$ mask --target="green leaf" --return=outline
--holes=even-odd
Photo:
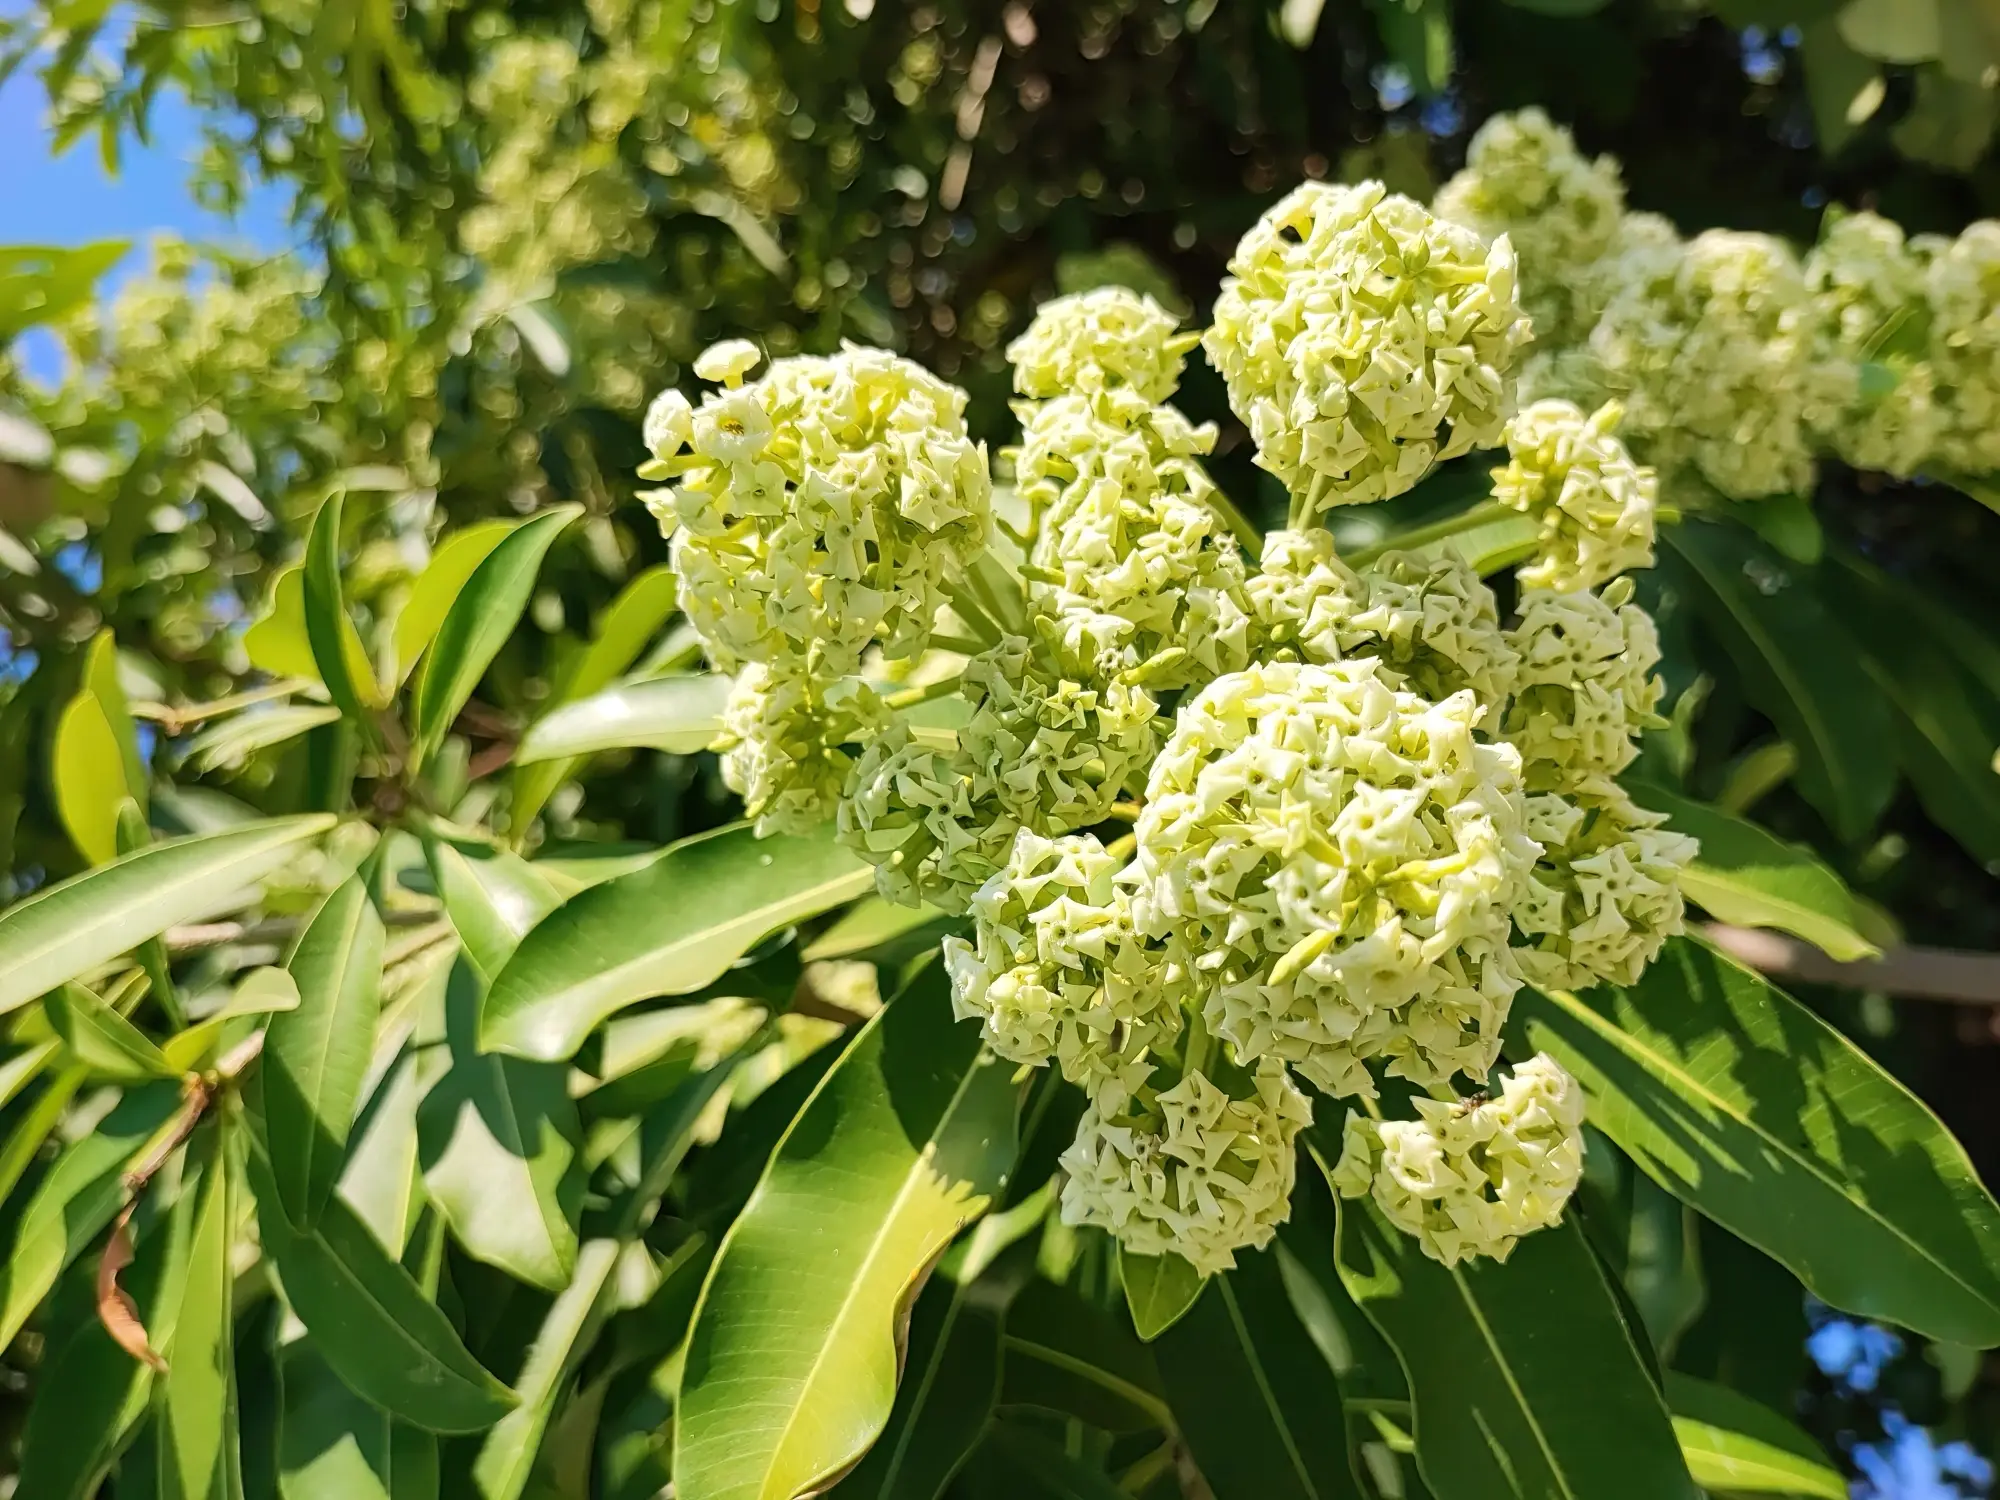
[[[717,673],[658,677],[619,685],[553,709],[528,729],[521,742],[515,760],[525,764],[622,748],[649,748],[679,754],[693,754],[707,748],[719,734],[731,680]]]
[[[1350,1462],[1341,1390],[1291,1305],[1275,1252],[1243,1252],[1235,1270],[1214,1277],[1212,1287],[1158,1341],[1154,1353],[1180,1430],[1217,1500],[1360,1500],[1361,1493]]]
[[[1849,1484],[1814,1441],[1792,1423],[1758,1403],[1726,1387],[1669,1370],[1664,1378],[1675,1431],[1693,1478],[1707,1491],[1722,1493],[1772,1493],[1817,1497],[1821,1500],[1848,1500]]]
[[[883,1429],[892,1407],[897,1377],[896,1326],[931,1264],[963,1226],[980,1215],[1004,1183],[1016,1150],[1016,1092],[1009,1068],[981,1050],[976,1032],[953,1021],[944,971],[934,963],[864,1028],[786,1134],[742,1216],[732,1225],[705,1286],[687,1349],[676,1422],[673,1474],[680,1491],[709,1500],[788,1500],[827,1483],[861,1456]]]
[[[319,726],[340,721],[343,713],[333,706],[305,704],[277,704],[255,708],[217,721],[191,739],[184,750],[186,764],[202,773],[245,763],[255,753],[296,738]]]
[[[85,689],[69,701],[59,722],[55,739],[52,771],[57,808],[64,829],[79,852],[93,865],[107,864],[118,856],[117,810],[128,794],[122,757],[110,721],[96,696]]]
[[[129,251],[129,240],[108,240],[75,247],[16,245],[0,247],[0,341],[10,340],[25,329],[55,322],[92,298],[97,281]]]
[[[383,926],[360,876],[351,877],[327,896],[302,931],[287,966],[301,996],[297,1008],[277,1013],[267,1028],[260,1074],[264,1105],[264,1141],[286,1216],[299,1227],[311,1227],[336,1185],[374,1041],[385,938]]]
[[[1887,706],[1876,692],[1858,691],[1852,665],[1860,653],[1845,630],[1813,594],[1799,568],[1774,555],[1744,529],[1691,519],[1663,531],[1662,539],[1701,614],[1736,663],[1755,706],[1772,720],[1799,752],[1798,788],[1844,839],[1857,840],[1866,834],[1894,792],[1895,772]]]
[[[546,708],[553,709],[599,692],[629,669],[677,606],[678,578],[670,566],[661,563],[635,576],[599,615],[595,635],[558,686]],[[510,828],[526,828],[575,767],[569,760],[519,765],[519,752],[508,816]]]
[[[1866,673],[1892,706],[1903,766],[1927,814],[1981,862],[2000,860],[2000,778],[1993,770],[1994,745],[2000,744],[2000,700],[1951,648],[1949,624],[1940,627],[1931,611],[1912,601],[1915,589],[1845,555],[1833,575],[1839,608],[1869,644],[1859,657]]]
[[[927,1283],[912,1309],[901,1382],[885,1430],[852,1473],[835,1488],[836,1500],[937,1500],[973,1450],[990,1420],[999,1392],[1001,1368],[1000,1327],[991,1313],[971,1304],[966,1287],[937,1276]]]
[[[424,1206],[419,1163],[417,1111],[430,1080],[420,1074],[420,1048],[408,1045],[394,1057],[355,1120],[337,1193],[392,1255],[401,1256]]]
[[[172,1037],[160,1048],[176,1074],[194,1070],[211,1057],[230,1020],[252,1015],[265,1015],[296,1009],[301,1002],[296,983],[286,970],[262,966],[245,972],[229,999],[202,1020]]]
[[[177,1110],[179,1089],[163,1081],[128,1092],[92,1132],[66,1147],[43,1179],[22,1213],[4,1275],[5,1299],[0,1305],[0,1349],[6,1349],[73,1259],[103,1231],[128,1198],[122,1172]]]
[[[337,707],[359,724],[369,723],[369,710],[387,701],[376,682],[371,661],[346,608],[340,570],[341,495],[337,490],[320,505],[308,538],[302,583],[302,622],[318,676]]]
[[[489,555],[524,522],[504,519],[477,523],[446,534],[413,584],[393,629],[397,684],[401,684],[436,637],[445,618],[475,571]]]
[[[474,845],[457,845],[438,840],[426,840],[426,857],[436,888],[481,983],[489,985],[498,977],[525,935],[562,902],[556,888],[539,870],[515,855]]]
[[[160,1500],[241,1500],[242,1484],[234,1363],[231,1253],[236,1220],[225,1129],[218,1127],[211,1134],[212,1152],[203,1178],[182,1294],[172,1334],[159,1345],[166,1363],[159,1417]]]
[[[983,1500],[1087,1500],[1129,1500],[1125,1493],[1108,1475],[1066,1452],[1064,1448],[1040,1433],[1017,1424],[1003,1421],[993,1425],[968,1469],[975,1481],[972,1492]]]
[[[438,1500],[439,1462],[435,1435],[397,1421],[347,1388],[307,1338],[294,1342],[283,1351],[281,1365],[282,1407],[278,1488],[282,1500]]]
[[[1116,1434],[1156,1427],[1172,1430],[1173,1421],[1152,1351],[1068,1289],[1039,1279],[1030,1281],[1009,1306],[1004,1338],[1005,1356],[1001,1402],[1003,1409],[1026,1409],[1075,1417]]]
[[[581,1132],[575,1104],[567,1089],[567,1066],[478,1052],[478,1015],[485,988],[464,959],[450,977],[445,1006],[450,1066],[418,1106],[419,1149],[425,1189],[463,1247],[475,1257],[545,1290],[561,1290],[576,1272],[577,1232],[584,1182],[578,1148]]]
[[[306,626],[303,564],[294,564],[279,571],[273,579],[269,603],[261,616],[246,631],[242,642],[251,665],[277,678],[299,678],[318,683],[320,674]]]
[[[179,1076],[180,1070],[139,1029],[86,988],[70,982],[50,994],[43,1003],[49,1022],[74,1060],[98,1076],[127,1083]]]
[[[1118,1257],[1121,1282],[1135,1329],[1141,1339],[1150,1343],[1192,1310],[1202,1293],[1207,1279],[1180,1255],[1144,1256],[1121,1250]]]
[[[559,506],[529,519],[505,537],[471,574],[445,614],[416,685],[412,713],[412,763],[421,763],[437,750],[527,606],[544,556],[557,537],[581,512],[580,506]]]
[[[1591,15],[1604,8],[1611,0],[1507,0],[1514,8],[1546,16],[1569,19]]]
[[[593,1240],[576,1256],[575,1277],[555,1298],[533,1342],[517,1384],[521,1403],[489,1431],[473,1465],[473,1479],[483,1500],[519,1500],[526,1489],[556,1404],[594,1339],[620,1252],[616,1240]]]
[[[111,730],[123,763],[122,781],[127,795],[138,804],[142,816],[148,808],[148,768],[139,751],[136,728],[119,675],[116,643],[112,632],[105,628],[94,637],[85,655],[81,687],[95,698]]]
[[[1840,11],[1837,24],[1842,37],[1860,53],[1891,63],[1917,64],[1937,57],[1942,37],[1939,14],[1940,0],[1850,0]]]
[[[250,823],[230,831],[161,842],[65,881],[0,913],[0,1013],[13,1010],[181,923],[201,921],[244,905],[246,889],[296,856],[298,845],[331,829],[337,820],[329,816],[307,816]]]
[[[344,1383],[371,1403],[428,1432],[477,1432],[489,1427],[515,1405],[514,1395],[471,1357],[444,1314],[339,1197],[329,1198],[314,1229],[301,1231],[286,1219],[261,1148],[253,1142],[248,1160],[262,1246],[274,1263],[288,1303],[311,1335],[321,1355]]]
[[[1774,550],[1791,561],[1810,567],[1820,562],[1825,550],[1824,531],[1808,496],[1793,494],[1758,500],[1735,507],[1731,514],[1746,524]]]
[[[9,1197],[67,1111],[71,1100],[88,1077],[87,1070],[71,1065],[56,1075],[34,1099],[8,1133],[4,1147],[0,1147],[0,1202]]]
[[[1341,1203],[1337,1266],[1346,1288],[1396,1350],[1410,1385],[1418,1466],[1436,1500],[1468,1500],[1496,1495],[1574,1500],[1616,1495],[1625,1500],[1694,1500],[1698,1493],[1679,1454],[1668,1412],[1599,1263],[1573,1222],[1522,1238],[1505,1264],[1483,1259],[1449,1269],[1425,1256],[1415,1240],[1390,1225],[1370,1199]]]
[[[2000,1345],[2000,1212],[1961,1147],[1925,1105],[1839,1033],[1756,975],[1702,944],[1675,938],[1637,986],[1578,995],[1519,992],[1509,1035],[1523,1051],[1546,1050],[1583,1083],[1593,1121],[1665,1189],[1786,1265],[1822,1300],[1845,1310],[1979,1348]]]
[[[57,1347],[37,1378],[36,1398],[28,1404],[21,1456],[18,1494],[46,1500],[89,1500],[147,1410],[155,1379],[151,1370],[114,1342],[99,1318],[87,1317],[67,1342]],[[134,1262],[121,1279],[152,1341],[170,1342],[182,1297],[201,1172],[197,1164],[184,1177],[178,1197],[156,1220],[140,1215]]]
[[[1646,783],[1633,782],[1627,787],[1640,804],[1668,815],[1672,829],[1699,839],[1701,851],[1681,882],[1684,893],[1718,920],[1740,926],[1780,929],[1812,943],[1832,957],[1846,962],[1878,956],[1880,950],[1863,935],[1857,901],[1838,876],[1807,848],[1782,840],[1747,820]]]
[[[767,935],[861,895],[872,882],[872,870],[849,850],[828,838],[758,837],[747,827],[737,826],[679,842],[648,867],[578,893],[531,931],[492,987],[481,1028],[485,1048],[549,1062],[568,1059],[597,1025],[620,1009],[647,998],[699,991]]]

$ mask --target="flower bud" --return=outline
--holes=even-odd
[[[1623,409],[1610,402],[1588,415],[1568,401],[1544,400],[1527,407],[1508,424],[1509,464],[1493,471],[1493,497],[1536,520],[1540,528],[1537,557],[1516,574],[1524,586],[1562,591],[1598,588],[1626,571],[1652,567],[1658,484],[1656,472],[1636,464],[1614,433]]]

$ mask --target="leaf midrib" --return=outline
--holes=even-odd
[[[1837,1196],[1860,1210],[1870,1221],[1880,1225],[1924,1262],[1937,1270],[1975,1300],[2000,1314],[2000,1304],[1980,1291],[1860,1197],[1842,1187],[1820,1164],[1751,1120],[1681,1067],[1605,1020],[1573,997],[1557,992],[1543,991],[1550,999],[1636,1059],[1651,1063],[1684,1084],[1690,1091],[1795,1164]]]
[[[1320,1500],[1320,1493],[1298,1448],[1289,1423],[1279,1405],[1260,1356],[1242,1315],[1227,1276],[1217,1277],[1218,1288],[1240,1346],[1255,1378],[1260,1396],[1279,1435],[1289,1462],[1307,1495],[1313,1500]]]
[[[1506,1384],[1509,1392],[1535,1440],[1550,1474],[1559,1486],[1561,1494],[1575,1500],[1577,1495],[1555,1454],[1491,1327],[1459,1268],[1451,1267],[1447,1272],[1470,1313]]]
[[[830,1351],[844,1342],[839,1336],[854,1308],[860,1288],[867,1284],[889,1236],[888,1227],[896,1224],[908,1199],[927,1175],[938,1175],[932,1161],[936,1143],[954,1120],[984,1063],[982,1052],[974,1052],[950,1098],[915,1155],[828,1326],[828,1332],[798,1386],[799,1394],[777,1436],[759,1487],[759,1496],[769,1496],[769,1483],[787,1446],[809,1393],[813,1390]],[[960,1222],[968,1222],[984,1210],[983,1195],[967,1199],[962,1206],[970,1210]],[[825,1476],[817,1473],[808,1476],[809,1482],[817,1482]],[[789,1492],[778,1500],[789,1500]]]
[[[1829,1467],[1799,1455],[1787,1454],[1783,1450],[1747,1435],[1692,1418],[1674,1417],[1673,1421],[1677,1439],[1685,1454],[1692,1452],[1706,1456],[1715,1463],[1728,1465],[1733,1478],[1759,1476],[1780,1482],[1767,1487],[1781,1492],[1804,1493],[1798,1486],[1816,1482],[1821,1474],[1835,1474]],[[1751,1443],[1764,1452],[1779,1454],[1794,1461],[1793,1465],[1779,1464],[1768,1459],[1738,1457],[1712,1444],[1691,1447],[1680,1435],[1683,1424],[1704,1434]],[[1814,1490],[1814,1494],[1824,1494],[1825,1490]]]
[[[314,1195],[312,1182],[319,1141],[320,1097],[324,1089],[334,1037],[346,1008],[348,984],[357,937],[369,904],[365,893],[357,900],[351,899],[343,928],[338,934],[329,974],[332,997],[323,1013],[319,1027],[307,1033],[312,1089],[303,1095],[313,1118],[305,1132],[305,1176],[302,1188],[308,1202]],[[340,1131],[338,1140],[345,1142],[347,1131]],[[337,888],[336,896],[345,891]]]

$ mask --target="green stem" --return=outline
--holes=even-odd
[[[945,590],[947,599],[951,607],[979,641],[981,650],[999,643],[1004,633],[983,607],[968,584],[962,586],[955,581],[947,581]]]
[[[1413,550],[1519,513],[1503,502],[1490,499],[1455,515],[1393,535],[1376,544],[1356,551],[1344,558],[1352,567],[1360,568],[1374,562],[1391,550]]]
[[[884,706],[895,711],[901,711],[957,692],[962,684],[962,674],[955,674],[939,681],[916,687],[907,688],[883,698]]]
[[[1261,558],[1264,539],[1262,534],[1219,487],[1211,490],[1206,498],[1209,505],[1231,530],[1253,563]]]
[[[1197,1008],[1190,1013],[1184,1056],[1183,1076],[1203,1071],[1210,1052],[1211,1040],[1202,1011]]]

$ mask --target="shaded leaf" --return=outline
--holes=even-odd
[[[9,1345],[65,1268],[103,1231],[128,1198],[122,1172],[175,1113],[180,1093],[172,1084],[160,1082],[129,1091],[92,1132],[66,1147],[42,1180],[22,1214],[5,1271],[5,1300],[0,1305],[0,1350]]]
[[[1001,1370],[1000,1326],[990,1311],[970,1304],[966,1287],[937,1276],[926,1284],[911,1313],[901,1380],[885,1430],[860,1463],[833,1491],[838,1500],[937,1500],[977,1444],[990,1419],[998,1396]]]
[[[680,754],[694,754],[709,747],[721,731],[723,711],[730,691],[730,679],[718,673],[652,678],[610,687],[593,695],[555,708],[530,727],[517,749],[516,760],[524,764],[621,748],[648,748]]]
[[[299,845],[335,826],[331,816],[307,816],[252,823],[224,832],[161,842],[58,884],[0,913],[0,1012],[10,1011],[181,923],[201,921],[244,905],[244,890],[294,857]]]
[[[683,1492],[710,1498],[796,1496],[826,1483],[861,1456],[886,1424],[896,1391],[897,1325],[931,1263],[1002,1187],[1016,1151],[1016,1091],[1007,1068],[980,1050],[976,1032],[953,1022],[942,968],[934,964],[865,1027],[795,1121],[716,1258],[690,1335],[677,1412],[673,1472]]]
[[[346,1387],[306,1338],[288,1346],[281,1355],[282,1417],[279,1423],[280,1440],[278,1489],[282,1500],[437,1500],[440,1487],[436,1436],[399,1422]]]
[[[1008,1309],[1001,1404],[1005,1408],[1028,1409],[1078,1417],[1109,1432],[1133,1432],[1155,1427],[1172,1429],[1173,1421],[1152,1352],[1126,1331],[1066,1288],[1036,1278],[1017,1295]]]
[[[301,1231],[286,1220],[261,1149],[253,1143],[248,1159],[261,1243],[274,1264],[288,1303],[310,1333],[322,1357],[349,1388],[377,1406],[426,1431],[449,1433],[483,1431],[513,1407],[516,1398],[469,1354],[448,1319],[338,1196],[328,1200],[314,1229]]]
[[[1756,975],[1703,944],[1675,938],[1637,986],[1575,995],[1520,992],[1509,1034],[1528,1051],[1546,1050],[1578,1079],[1590,1100],[1590,1119],[1668,1191],[1788,1266],[1819,1298],[1846,1310],[1980,1348],[2000,1344],[2000,1212],[1961,1147],[1925,1105],[1838,1032]]]
[[[435,753],[528,605],[543,558],[562,530],[582,512],[574,505],[550,509],[518,525],[478,564],[452,602],[437,631],[416,684],[412,709],[412,758],[418,764]]]
[[[990,1430],[970,1466],[974,1495],[1013,1500],[1127,1500],[1126,1494],[1107,1474],[1068,1454],[1058,1443],[1020,1424],[1000,1421]]]
[[[420,1076],[419,1052],[408,1046],[396,1056],[355,1121],[337,1193],[392,1255],[401,1256],[424,1205],[419,1162],[417,1112],[428,1081]]]
[[[1271,1252],[1243,1252],[1235,1270],[1213,1277],[1213,1284],[1159,1340],[1154,1354],[1179,1427],[1218,1500],[1360,1500],[1360,1491],[1350,1464],[1340,1387],[1291,1307],[1277,1257]]]
[[[203,1177],[179,1308],[171,1334],[159,1339],[167,1361],[158,1416],[161,1500],[241,1500],[242,1486],[237,1399],[234,1370],[231,1250],[236,1219],[224,1128],[210,1131],[211,1153]]]
[[[1395,1348],[1410,1386],[1418,1467],[1437,1500],[1468,1500],[1495,1495],[1586,1500],[1603,1495],[1694,1500],[1698,1494],[1682,1460],[1664,1403],[1602,1269],[1573,1222],[1525,1237],[1504,1264],[1484,1259],[1449,1269],[1425,1256],[1415,1240],[1389,1224],[1369,1198],[1341,1204],[1338,1263],[1344,1286]]]
[[[699,991],[770,933],[859,896],[872,882],[872,869],[830,838],[757,837],[750,828],[737,826],[677,843],[646,868],[581,891],[529,933],[492,988],[481,1027],[486,1048],[548,1062],[570,1058],[597,1024],[628,1005],[657,995]]]
[[[1718,920],[1741,926],[1774,928],[1805,939],[1836,959],[1850,961],[1877,956],[1880,950],[1863,935],[1856,899],[1838,876],[1805,847],[1784,841],[1751,822],[1649,784],[1633,783],[1628,789],[1642,805],[1667,814],[1672,828],[1700,840],[1700,853],[1682,878],[1683,891]]]
[[[302,930],[287,966],[301,997],[297,1007],[277,1013],[268,1025],[260,1074],[264,1104],[264,1141],[285,1214],[296,1225],[309,1228],[337,1184],[374,1039],[385,934],[364,882],[354,875],[327,896]]]
[[[127,1083],[179,1076],[179,1071],[149,1038],[92,992],[77,984],[66,984],[49,995],[43,1005],[51,1025],[73,1059],[96,1075]]]
[[[483,1500],[518,1500],[527,1487],[554,1409],[597,1332],[619,1253],[617,1241],[594,1240],[575,1256],[575,1278],[556,1296],[534,1340],[516,1384],[521,1403],[489,1431],[473,1464],[473,1479]]]
[[[1878,693],[1858,691],[1851,665],[1859,653],[1845,629],[1812,593],[1800,569],[1773,554],[1744,529],[1691,519],[1665,530],[1661,541],[1678,564],[1673,575],[1686,581],[1702,615],[1735,662],[1758,709],[1770,718],[1799,752],[1798,787],[1843,838],[1860,839],[1881,813],[1894,790],[1895,772],[1887,707]]]

